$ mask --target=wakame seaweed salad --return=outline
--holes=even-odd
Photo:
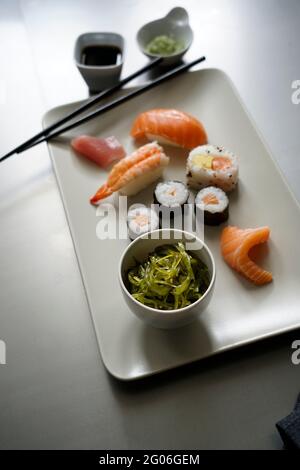
[[[128,271],[128,284],[131,295],[138,301],[150,307],[163,310],[171,310],[185,307],[200,299],[210,285],[210,275],[207,267],[202,261],[186,251],[183,243],[179,242],[175,245],[165,245],[157,248],[154,252],[150,254],[146,260]]]

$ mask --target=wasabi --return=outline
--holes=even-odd
[[[210,283],[210,275],[207,267],[202,261],[186,251],[183,243],[180,242],[175,245],[166,245],[158,248],[143,262],[128,271],[128,281],[129,291],[134,298],[145,305],[158,309],[165,310],[179,309],[188,306],[201,298],[208,288]]]
[[[162,56],[167,56],[175,54],[181,52],[184,48],[184,44],[180,41],[176,40],[170,36],[164,35],[160,35],[151,40],[147,46],[146,51],[151,54]]]

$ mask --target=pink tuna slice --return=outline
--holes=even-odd
[[[91,160],[103,168],[107,167],[114,161],[122,159],[126,154],[124,148],[114,136],[112,136],[105,138],[98,138],[91,136],[83,135],[72,139],[71,144],[72,148],[77,152]]]

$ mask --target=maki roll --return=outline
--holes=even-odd
[[[195,201],[196,207],[196,211],[199,210],[204,214],[204,224],[209,225],[218,225],[224,222],[228,219],[229,215],[229,201],[227,196],[224,191],[216,187],[210,186],[199,191],[196,197]]]
[[[176,208],[183,207],[183,205],[187,203],[189,196],[189,191],[184,183],[180,181],[165,181],[157,184],[154,193],[154,203],[158,204],[171,209]]]
[[[159,218],[157,214],[153,209],[144,206],[141,206],[129,209],[127,217],[127,223],[129,235],[130,239],[133,240],[139,236],[148,232],[159,228]]]
[[[173,181],[171,180],[158,183],[154,192],[154,203],[159,206],[159,215],[160,223],[162,228],[172,227],[177,228],[182,228],[182,224],[184,204],[188,203],[189,191],[184,183],[180,181]]]
[[[233,153],[226,150],[222,147],[218,147],[211,145],[204,145],[195,148],[191,151],[187,160],[187,180],[189,186],[198,190],[208,186],[214,186],[218,187],[227,193],[236,187],[238,179],[238,158]]]

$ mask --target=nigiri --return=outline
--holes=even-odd
[[[145,145],[140,148],[114,165],[109,175],[107,180],[90,200],[91,204],[97,204],[100,200],[105,198],[118,191],[127,196],[136,194],[161,176],[164,168],[169,164],[169,157],[165,155],[162,148],[155,142]]]
[[[206,132],[201,122],[187,113],[173,109],[167,109],[157,108],[142,113],[138,115],[133,124],[131,131],[131,136],[136,139],[145,137],[149,140],[155,140],[161,143],[169,144],[190,149],[207,143],[207,137]]]
[[[229,226],[223,229],[220,242],[222,255],[229,266],[239,272],[256,285],[262,285],[272,281],[272,274],[269,272],[261,268],[249,258],[248,254],[250,249],[256,245],[267,241],[269,237],[270,231],[269,227],[243,229],[233,226]]]
[[[100,166],[104,168],[108,167],[111,163],[122,158],[126,155],[124,148],[114,136],[112,136],[105,138],[99,138],[91,136],[86,135],[82,135],[75,138],[71,141],[71,145],[73,149],[82,155],[93,161]]]

